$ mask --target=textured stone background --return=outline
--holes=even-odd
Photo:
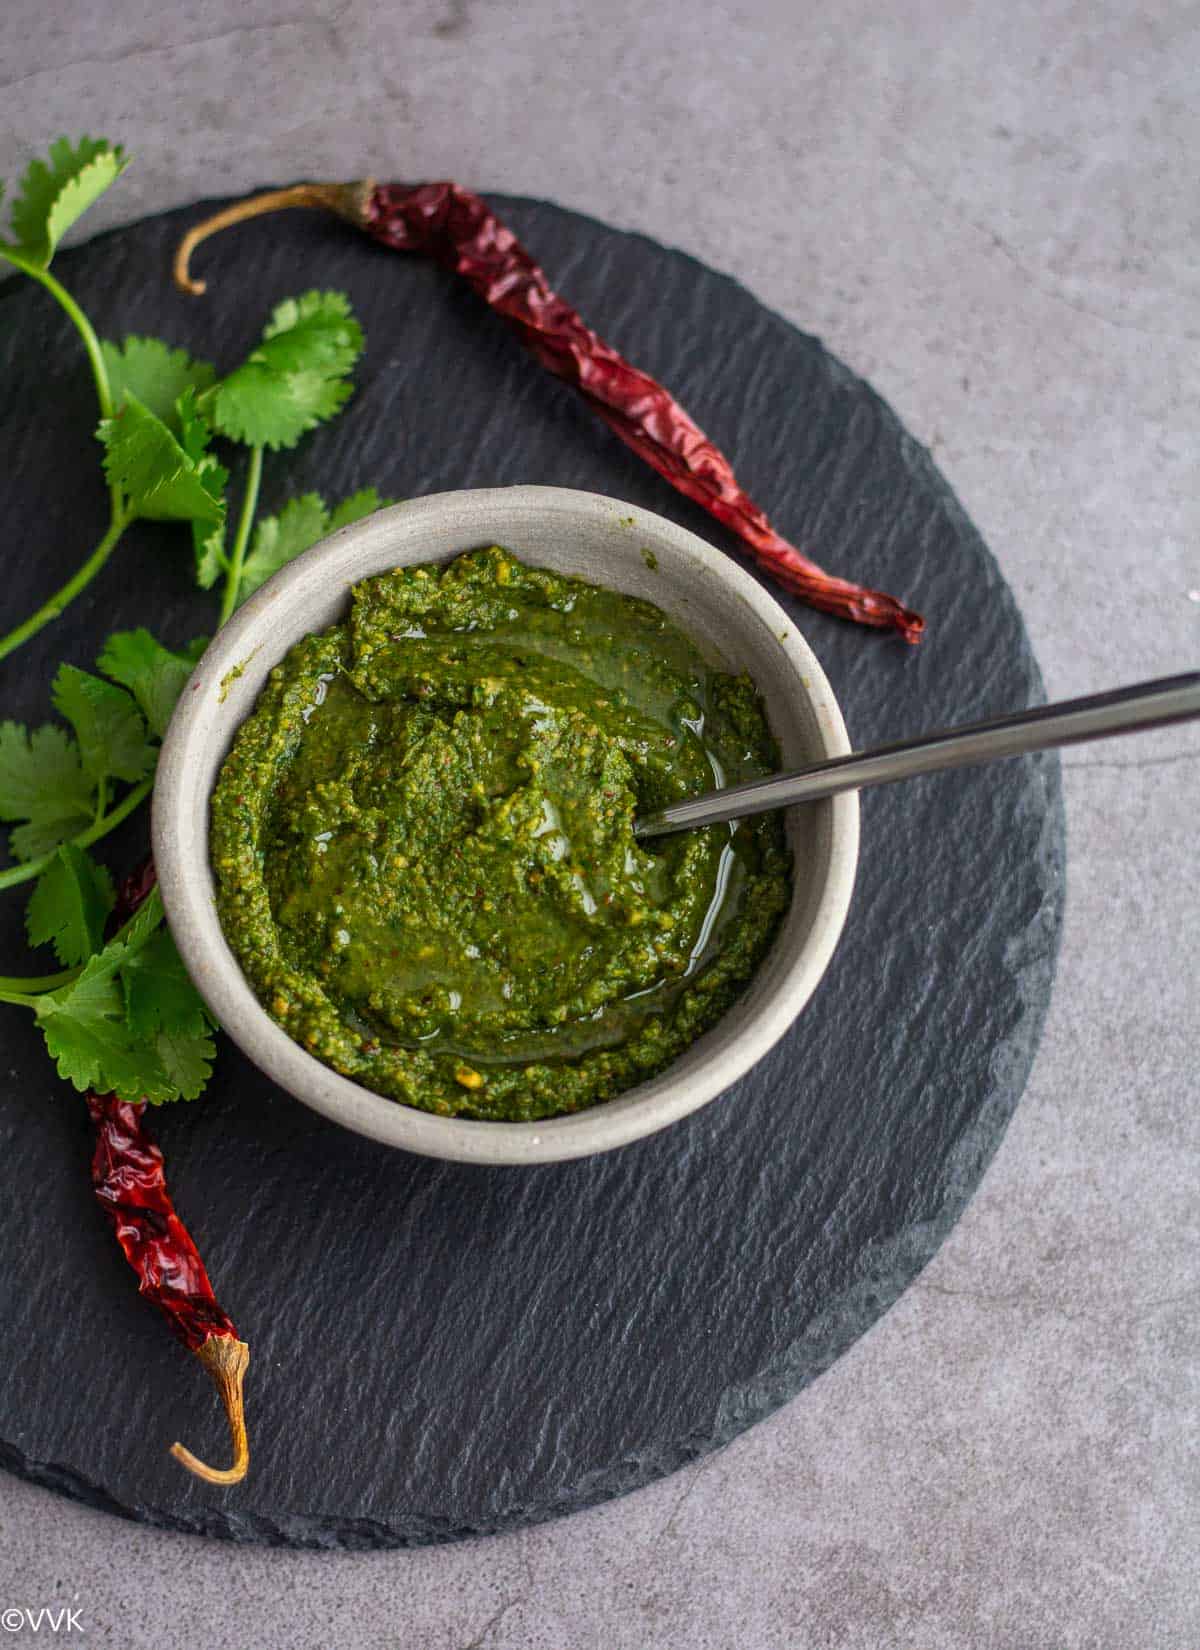
[[[109,203],[109,221],[295,174],[435,176],[550,197],[681,246],[737,276],[871,379],[943,465],[1020,598],[1053,697],[1195,664],[1200,636],[1200,524],[1195,485],[1200,276],[1194,155],[1200,142],[1200,19],[1193,4],[1064,3],[863,5],[569,3],[442,0],[275,11],[261,0],[157,6],[9,0],[0,15],[0,174],[60,129],[94,128],[125,139],[140,159]],[[134,1528],[7,1478],[0,1480],[0,1605],[78,1604],[91,1642],[133,1646],[477,1650],[780,1646],[1184,1650],[1200,1638],[1197,1306],[1200,1302],[1196,809],[1198,731],[1068,754],[1069,908],[1055,1004],[1027,1095],[979,1195],[934,1263],[883,1322],[798,1401],[695,1469],[599,1510],[508,1538],[415,1553],[330,1556],[228,1548]]]

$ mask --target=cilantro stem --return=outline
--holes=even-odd
[[[121,511],[114,514],[107,531],[91,555],[68,582],[64,585],[29,618],[0,639],[0,659],[5,658],[60,615],[63,611],[101,569],[113,552],[128,524],[128,518]]]
[[[76,846],[86,847],[101,839],[133,813],[150,792],[153,785],[152,774],[128,792],[118,805],[103,817],[71,839]],[[38,877],[51,864],[57,852],[56,848],[49,853],[0,871],[0,891]]]
[[[243,500],[235,537],[228,559],[228,567],[218,624],[222,625],[229,619],[236,607],[243,563],[257,506],[262,474],[264,450],[262,446],[253,446],[251,450]]]
[[[5,993],[11,994],[42,993],[56,989],[73,982],[82,970],[79,966],[65,969],[55,974],[33,977],[10,977],[0,976],[0,1000],[5,1000]]]
[[[80,336],[90,363],[101,419],[108,419],[113,416],[114,406],[110,382],[100,342],[88,318],[69,292],[47,269],[40,269],[34,264],[22,263],[20,267],[32,278],[40,282],[58,303],[72,322]],[[111,515],[114,522],[122,515],[124,504],[119,488],[113,484],[110,488]]]
[[[0,990],[0,1002],[4,1002],[36,1009],[38,1002],[38,997],[15,991]]]
[[[113,484],[110,489],[110,525],[96,549],[74,576],[24,623],[0,638],[0,659],[4,658],[59,616],[65,608],[97,574],[114,550],[130,519],[120,489]],[[101,419],[113,417],[113,400],[110,382],[100,342],[88,318],[70,293],[48,270],[20,259],[16,265],[48,291],[70,319],[82,340],[90,364]]]
[[[41,283],[53,296],[74,324],[82,340],[89,359],[95,384],[97,398],[102,418],[110,418],[113,414],[113,404],[110,384],[99,341],[89,320],[70,294],[50,272],[30,264],[22,264],[25,273]],[[119,506],[119,498],[113,502]]]

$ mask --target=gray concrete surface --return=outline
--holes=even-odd
[[[0,174],[61,129],[97,129],[128,142],[138,162],[99,214],[106,221],[295,175],[455,176],[481,186],[541,194],[677,244],[730,271],[866,374],[935,453],[1017,589],[1053,696],[1195,665],[1200,647],[1200,510],[1198,506],[1200,15],[1195,4],[1106,0],[911,0],[908,4],[590,0],[405,0],[393,5],[125,0],[8,0],[0,15]],[[1057,997],[1027,1095],[983,1188],[933,1266],[878,1327],[808,1393],[714,1458],[619,1503],[509,1538],[411,1554],[329,1556],[231,1548],[141,1530],[0,1477],[0,1607],[75,1604],[90,1642],[144,1648],[491,1650],[762,1650],[797,1645],[855,1650],[1190,1650],[1200,1642],[1198,1061],[1197,729],[1068,755],[1069,905]]]

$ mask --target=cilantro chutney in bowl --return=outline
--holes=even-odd
[[[600,496],[538,486],[445,494],[398,505],[343,530],[281,570],[222,630],[200,663],[165,739],[154,796],[154,846],[167,916],[189,970],[223,1028],[279,1084],[329,1117],[381,1141],[431,1155],[493,1164],[550,1161],[608,1149],[663,1127],[727,1089],[784,1031],[818,982],[846,917],[857,855],[857,797],[641,843],[633,837],[634,816],[709,789],[849,750],[839,712],[818,665],[777,602],[723,554],[666,520]]]
[[[212,799],[211,856],[222,928],[260,1002],[291,1037],[337,1071],[392,1099],[440,1114],[511,1123],[570,1113],[609,1099],[665,1068],[729,1008],[767,950],[791,896],[790,858],[778,815],[679,834],[647,847],[634,838],[634,818],[719,785],[765,776],[779,763],[762,704],[748,676],[720,672],[654,604],[525,563],[499,545],[465,552],[449,563],[401,567],[355,584],[347,619],[294,645],[272,673],[224,763]]]

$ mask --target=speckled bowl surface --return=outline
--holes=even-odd
[[[482,1164],[540,1163],[609,1150],[662,1128],[717,1097],[761,1058],[802,1010],[830,960],[848,910],[857,864],[859,813],[854,793],[789,811],[787,829],[797,868],[792,904],[770,952],[736,1005],[665,1071],[614,1099],[574,1115],[526,1124],[440,1118],[373,1093],[315,1060],[272,1021],[253,995],[219,926],[208,846],[210,793],[235,731],[252,710],[269,671],[299,639],[342,618],[353,583],[398,565],[445,560],[479,544],[502,543],[522,559],[654,601],[713,658],[733,670],[748,670],[762,695],[787,768],[846,753],[850,747],[839,708],[818,662],[784,610],[730,558],[667,519],[600,495],[549,486],[440,493],[400,504],[337,532],[279,572],[240,609],[209,646],[175,712],[160,755],[153,802],[153,847],[167,918],[184,961],[215,1017],[246,1054],[282,1087],[326,1117],[377,1141],[426,1155]]]

